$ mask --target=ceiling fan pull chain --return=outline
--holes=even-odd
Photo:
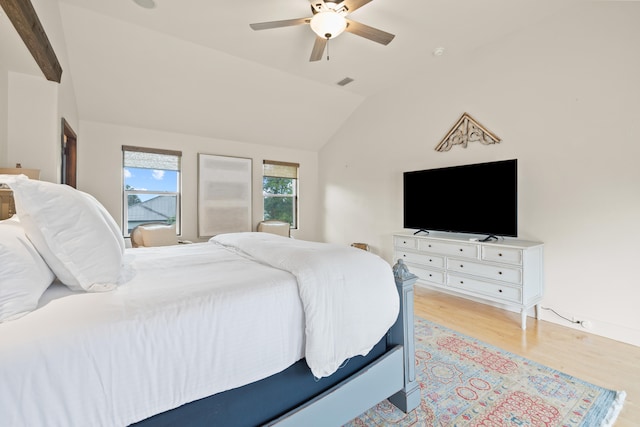
[[[329,61],[329,44],[330,36],[331,35],[327,34],[327,47],[326,45],[327,51],[327,61]]]

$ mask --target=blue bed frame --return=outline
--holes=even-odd
[[[420,391],[415,375],[413,304],[413,287],[416,277],[405,279],[395,278],[400,298],[400,313],[395,323],[384,338],[365,357],[359,356],[351,359],[333,375],[316,381],[303,359],[284,371],[263,380],[192,402],[175,409],[154,416],[133,425],[137,427],[183,426],[187,427],[214,426],[326,427],[342,425],[387,398],[402,411],[408,412],[417,407],[420,401]]]

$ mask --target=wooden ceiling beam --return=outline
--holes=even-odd
[[[52,46],[30,0],[0,0],[0,4],[22,39],[33,57],[47,79],[59,83],[61,82],[62,69],[59,63]]]

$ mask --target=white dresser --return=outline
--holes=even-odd
[[[418,276],[417,284],[426,286],[465,296],[491,301],[520,310],[522,330],[526,329],[527,310],[535,306],[536,318],[539,318],[540,310],[539,304],[543,296],[544,285],[543,264],[543,243],[517,239],[507,239],[490,242],[471,241],[468,236],[459,236],[433,232],[427,236],[419,236],[408,234],[394,234],[394,262],[401,258],[412,273]]]

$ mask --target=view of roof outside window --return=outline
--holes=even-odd
[[[179,190],[178,171],[168,170],[159,170],[129,167],[124,169],[124,183],[127,196],[127,228],[129,232],[137,225],[152,222],[163,222],[171,224],[175,223],[177,214],[177,194]]]

